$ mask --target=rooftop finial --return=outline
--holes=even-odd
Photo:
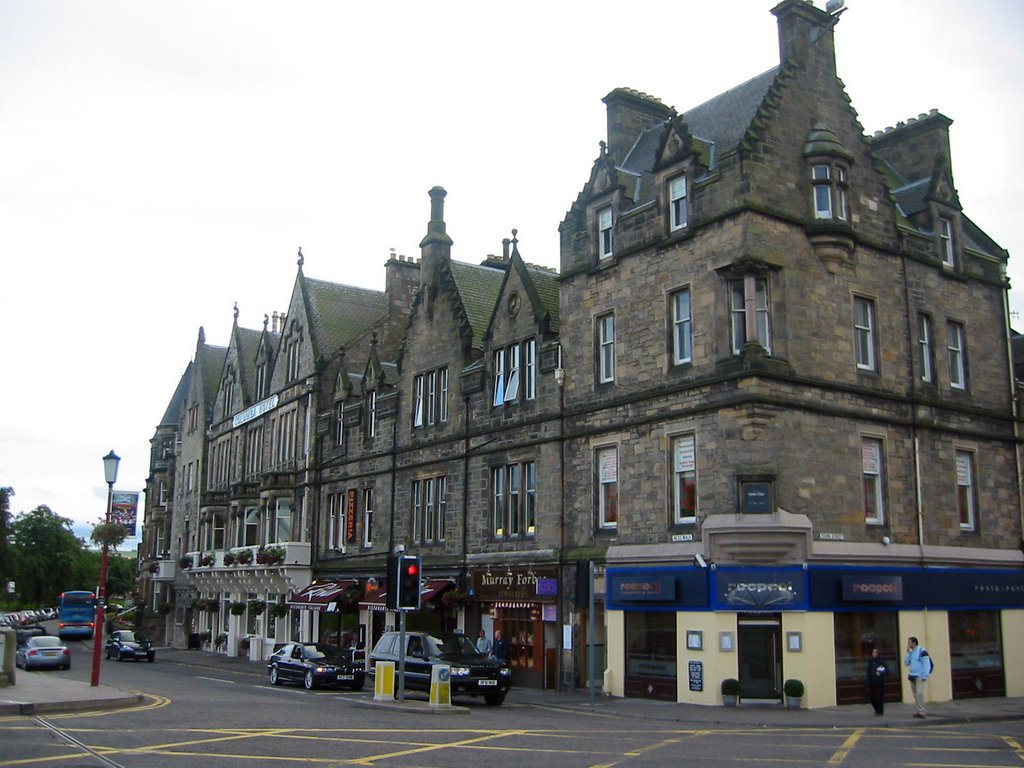
[[[270,321],[269,315],[265,313],[263,323],[265,332],[269,324],[269,319]]]
[[[603,140],[599,142],[600,150],[600,154],[603,156],[607,154],[607,143]]]
[[[298,258],[297,263],[300,268],[302,268],[304,264],[304,258],[301,245],[298,249]]]
[[[239,310],[237,301],[234,302],[233,312],[233,316],[236,322],[239,316]]]

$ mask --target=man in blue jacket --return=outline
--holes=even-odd
[[[908,676],[913,694],[916,707],[915,718],[926,718],[924,699],[924,684],[930,674],[931,666],[927,651],[921,648],[917,637],[911,636],[908,640],[904,662],[908,669]]]

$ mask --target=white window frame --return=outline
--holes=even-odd
[[[932,320],[927,313],[918,313],[918,340],[919,360],[921,368],[921,380],[926,383],[934,383],[934,364]]]
[[[731,309],[731,327],[733,352],[736,356],[742,354],[743,348],[753,333],[755,340],[771,355],[770,301],[768,294],[768,282],[766,278],[749,275],[740,280],[735,280],[730,283]]]
[[[678,525],[695,524],[697,516],[697,484],[696,461],[696,442],[694,433],[674,437],[672,441],[673,493],[673,524]],[[684,511],[685,492],[687,481],[693,486],[693,504],[692,515]]]
[[[292,531],[293,511],[290,497],[278,497],[275,501],[274,518],[273,541],[279,543],[287,542],[292,540]]]
[[[671,179],[668,184],[669,190],[670,212],[670,230],[675,231],[687,228],[688,224],[687,181],[685,174]]]
[[[597,212],[598,248],[599,259],[605,259],[610,258],[614,252],[614,241],[613,232],[614,220],[611,205],[600,208]]]
[[[617,446],[608,446],[597,449],[595,456],[598,503],[597,508],[599,528],[606,530],[613,530],[618,528],[619,507],[618,470]],[[609,508],[609,493],[614,496],[614,511]]]
[[[442,475],[436,478],[436,524],[435,541],[439,543],[445,541],[445,535],[447,516],[447,477]]]
[[[162,479],[159,482],[158,498],[157,505],[163,507],[167,506],[168,490],[168,485],[167,481]]]
[[[426,375],[426,390],[425,395],[427,403],[427,425],[435,425],[437,409],[436,397],[437,391],[437,377],[438,371],[432,370]]]
[[[861,436],[862,482],[865,522],[871,524],[885,524],[885,496],[884,492],[885,472],[885,460],[884,441],[880,438],[872,436]],[[870,506],[874,506],[874,514],[871,514]]]
[[[418,479],[413,481],[412,486],[412,543],[420,543],[421,539],[421,530],[423,515],[423,497],[424,489],[422,480]]]
[[[298,338],[293,338],[288,343],[286,348],[287,370],[287,381],[290,382],[298,378],[299,373],[300,351],[299,342]]]
[[[692,302],[689,288],[683,288],[671,294],[673,364],[678,365],[692,362]]]
[[[847,190],[848,183],[846,169],[841,166],[825,162],[819,162],[811,165],[811,174],[814,214],[815,218],[819,220],[826,220],[847,221],[848,217]]]
[[[505,510],[506,500],[505,483],[506,475],[504,466],[491,467],[491,532],[492,538],[499,539],[505,536]]]
[[[414,377],[414,398],[413,421],[413,427],[421,427],[424,423],[424,388],[425,384],[423,375],[419,374]]]
[[[428,544],[433,543],[435,522],[436,503],[435,494],[435,478],[428,478],[424,480],[424,507],[423,530],[423,541]]]
[[[326,550],[339,550],[343,549],[340,536],[339,531],[343,530],[341,520],[341,510],[345,504],[339,502],[339,498],[344,494],[333,493],[328,495],[328,506],[327,527],[325,540],[326,544]]]
[[[493,354],[494,368],[492,407],[498,407],[510,403],[515,403],[521,399],[530,400],[534,399],[536,394],[536,342],[533,338],[495,350]],[[527,362],[522,362],[525,356]]]
[[[965,360],[965,348],[966,344],[964,324],[950,320],[947,323],[947,355],[949,367],[950,386],[954,389],[963,390],[967,389],[967,376]]]
[[[494,364],[493,393],[492,406],[497,407],[503,405],[505,401],[505,354],[503,349],[499,349],[494,352],[493,358]]]
[[[977,522],[976,497],[976,458],[973,451],[957,449],[955,453],[956,483],[957,492],[956,497],[956,504],[959,526],[961,530],[972,531],[976,529]]]
[[[372,547],[373,542],[372,535],[373,511],[374,501],[372,488],[365,488],[362,492],[363,514],[363,547]]]
[[[448,367],[442,367],[439,373],[440,384],[439,393],[439,421],[443,423],[447,422],[449,413],[448,408],[448,392],[449,386],[448,371]]]
[[[372,438],[376,436],[376,390],[370,390],[366,395],[366,407],[367,415],[366,433],[367,437]]]
[[[245,507],[243,514],[243,524],[240,528],[240,537],[239,546],[257,546],[260,542],[260,512],[258,507],[255,506]]]
[[[608,313],[597,317],[598,337],[598,378],[600,384],[611,383],[615,381],[615,323],[614,313]]]
[[[854,296],[854,309],[853,316],[856,366],[858,370],[877,371],[876,340],[875,315],[875,304],[873,300],[862,296]]]
[[[939,216],[939,239],[942,263],[945,267],[955,268],[956,264],[956,240],[954,222],[949,218]]]

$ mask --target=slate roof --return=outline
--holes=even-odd
[[[236,331],[236,341],[241,380],[244,394],[247,399],[252,397],[255,390],[255,382],[256,356],[260,339],[262,335],[262,331],[238,327]]]
[[[176,388],[157,427],[172,426],[176,427],[180,422],[182,412],[182,408],[191,384],[194,373],[194,364],[190,361],[182,375]]]
[[[317,354],[332,355],[341,347],[348,344],[365,333],[386,317],[387,304],[384,292],[350,286],[304,277],[303,281],[314,348]]]
[[[532,265],[526,265],[527,271],[539,297],[543,310],[547,313],[549,320],[548,331],[557,334],[560,328],[560,305],[558,276],[554,272]]]
[[[486,333],[495,304],[498,299],[506,269],[479,265],[473,265],[455,261],[449,261],[450,270],[467,316],[473,335],[473,348],[482,350],[482,341]]]
[[[197,354],[200,372],[203,379],[201,383],[205,406],[208,410],[212,408],[216,398],[226,357],[227,347],[210,345],[204,343],[199,346]]]

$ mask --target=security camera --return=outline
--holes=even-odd
[[[883,536],[881,540],[881,543],[886,546],[890,544],[891,540],[889,536]]]
[[[704,557],[700,553],[696,553],[694,557],[694,562],[696,566],[703,569],[709,567]]]

